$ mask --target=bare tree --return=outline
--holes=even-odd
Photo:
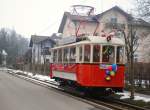
[[[12,65],[15,63],[17,57],[23,55],[27,49],[28,47],[28,40],[22,36],[15,32],[17,31],[5,28],[1,28],[3,29],[0,29],[0,51],[3,50],[4,50],[8,53],[7,60],[7,64]]]
[[[138,11],[138,14],[146,20],[150,22],[150,0],[136,0],[136,4],[138,4],[136,6],[138,7],[136,7]]]
[[[137,35],[137,27],[135,23],[133,22],[132,22],[128,24],[128,29],[129,27],[128,31],[129,30],[127,34],[125,31],[126,30],[123,30],[124,40],[125,38],[126,50],[127,59],[128,67],[128,72],[129,76],[130,80],[129,78],[131,85],[131,94],[130,98],[133,99],[134,99],[134,90],[135,92],[134,87],[134,66],[133,68],[134,62],[133,64],[134,60],[134,54],[137,49],[139,45],[138,44],[139,37]]]

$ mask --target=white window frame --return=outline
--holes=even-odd
[[[90,46],[90,53],[91,51],[90,56],[90,63],[94,63],[93,60],[93,47],[94,47],[92,43]]]
[[[76,63],[80,62],[79,61],[79,47],[81,46],[77,45],[76,48]]]

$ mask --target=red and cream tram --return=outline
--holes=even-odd
[[[51,49],[52,57],[53,61],[50,66],[50,71],[51,69],[50,76],[51,78],[55,78],[57,82],[58,81],[61,82],[65,82],[69,84],[76,85],[85,88],[98,88],[102,90],[110,89],[116,92],[117,91],[122,91],[122,90],[124,86],[124,71],[125,67],[124,65],[125,61],[124,56],[125,58],[125,44],[123,40],[119,38],[113,37],[109,39],[107,38],[109,37],[92,36],[88,36],[81,39],[75,38],[77,40],[72,40],[71,39],[72,43],[61,43],[58,46]],[[68,39],[70,38],[66,38],[66,40]]]

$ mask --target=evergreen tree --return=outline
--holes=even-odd
[[[4,28],[0,29],[0,51],[4,50],[6,51],[8,55],[7,56],[7,64],[11,64],[10,65],[15,63],[16,62],[16,58],[23,55],[27,50],[28,48],[28,40],[19,34],[17,34],[15,30],[5,29],[7,28]],[[1,56],[0,59],[1,61]]]

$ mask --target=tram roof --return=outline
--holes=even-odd
[[[124,46],[125,44],[124,40],[122,38],[112,37],[110,41],[107,41],[106,37],[94,36],[89,36],[85,37],[86,39],[87,40],[83,40],[81,41],[68,44],[56,46],[57,47],[51,48],[54,49],[66,47],[78,45],[85,44],[92,44],[107,45],[117,45]]]

